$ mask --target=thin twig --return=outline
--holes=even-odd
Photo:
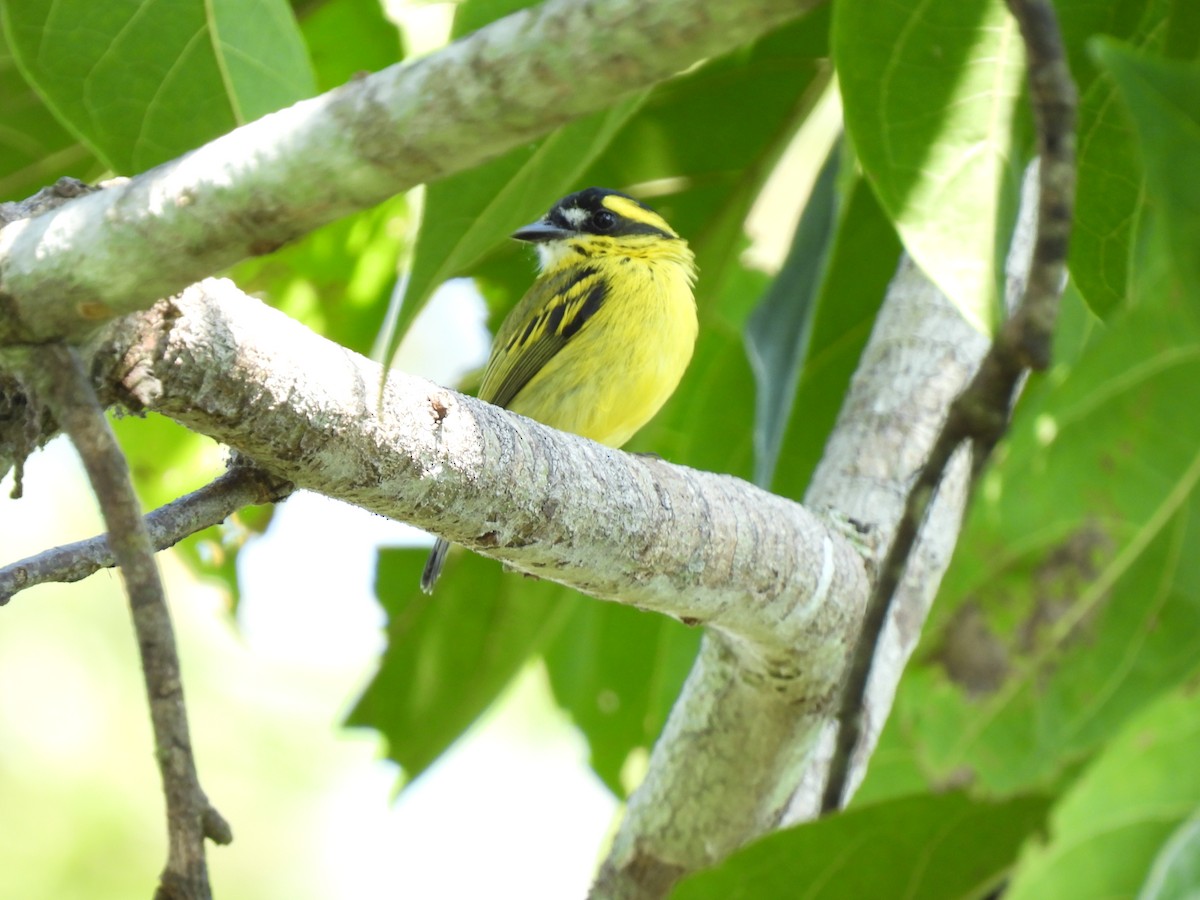
[[[1018,21],[1027,51],[1031,100],[1037,125],[1039,160],[1038,223],[1028,281],[1015,313],[1005,322],[970,384],[952,403],[940,435],[908,495],[904,514],[878,575],[844,685],[838,715],[838,733],[822,800],[823,814],[840,809],[862,728],[861,718],[871,668],[892,603],[926,515],[953,454],[965,439],[973,446],[973,474],[977,478],[997,442],[1008,427],[1012,405],[1025,370],[1047,368],[1064,276],[1074,203],[1076,90],[1068,69],[1057,20],[1049,0],[1008,0],[1009,9]]]
[[[282,501],[291,491],[291,484],[252,465],[236,465],[207,485],[151,512],[145,518],[145,526],[155,552],[166,550],[190,535],[222,522],[242,507]],[[81,580],[103,568],[118,565],[106,534],[54,548],[0,568],[0,606],[21,591],[43,583],[68,583]]]
[[[208,900],[211,896],[205,859],[205,837],[224,844],[233,839],[228,825],[209,803],[199,784],[190,741],[174,635],[150,539],[130,479],[127,465],[76,352],[62,344],[49,344],[30,353],[29,378],[79,452],[106,521],[110,543],[126,584],[148,694],[158,762],[166,797],[169,853],[154,900]]]

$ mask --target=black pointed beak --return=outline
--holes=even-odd
[[[572,232],[543,220],[539,220],[523,227],[514,232],[510,237],[520,241],[532,243],[540,243],[567,238]]]

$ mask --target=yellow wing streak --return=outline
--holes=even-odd
[[[596,268],[584,266],[540,278],[531,287],[514,313],[509,315],[495,341],[493,352],[486,368],[479,393],[480,398],[502,407],[508,406],[521,390],[566,344],[600,308],[607,294],[607,285]]]

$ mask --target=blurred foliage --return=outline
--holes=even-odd
[[[1081,86],[1079,208],[1053,370],[1032,380],[974,501],[956,556],[854,809],[848,815],[772,836],[681,887],[678,896],[764,896],[824,873],[823,896],[889,896],[869,880],[881,872],[914,895],[981,897],[1008,874],[1015,896],[1094,896],[1098,885],[1125,895],[1172,896],[1194,860],[1200,615],[1200,419],[1194,413],[1200,374],[1200,72],[1200,7],[1188,0],[1057,0],[1071,66]],[[435,288],[448,277],[474,277],[496,325],[532,280],[532,261],[505,238],[567,192],[594,183],[627,190],[653,204],[693,244],[699,263],[700,336],[691,368],[669,405],[630,445],[678,463],[756,480],[785,496],[802,499],[903,246],[979,327],[991,327],[1021,171],[1033,150],[1017,38],[1000,0],[838,0],[761,40],[632,96],[479,168],[426,187],[419,228],[404,197],[319,230],[270,257],[242,263],[232,276],[311,327],[356,350],[394,349]],[[401,40],[373,0],[286,3],[164,3],[0,0],[0,195],[16,198],[61,175],[135,171],[174,156],[256,115],[401,58]],[[410,779],[420,774],[481,714],[531,656],[544,660],[557,699],[586,735],[595,772],[618,795],[629,791],[693,659],[699,635],[677,623],[505,573],[491,562],[456,553],[433,601],[415,591],[422,553],[387,549],[379,555],[376,589],[389,617],[389,646],[350,720],[380,730]],[[220,472],[220,453],[206,440],[153,417],[116,423],[146,504],[166,502]],[[793,238],[778,273],[748,267],[745,221],[769,183],[804,215],[770,224]],[[828,157],[829,139],[797,164],[784,150],[811,135],[812,111],[838,75],[847,136]],[[237,528],[190,541],[185,553],[234,590]],[[529,3],[470,0],[457,6],[455,36]],[[392,300],[397,258],[407,260],[407,289]]]

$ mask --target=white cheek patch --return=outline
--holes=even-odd
[[[579,207],[570,207],[560,210],[562,215],[572,227],[578,230],[587,218],[588,214],[587,211]]]
[[[564,241],[551,241],[537,244],[536,248],[539,259],[540,269],[543,273],[552,268],[570,252],[569,245]]]

